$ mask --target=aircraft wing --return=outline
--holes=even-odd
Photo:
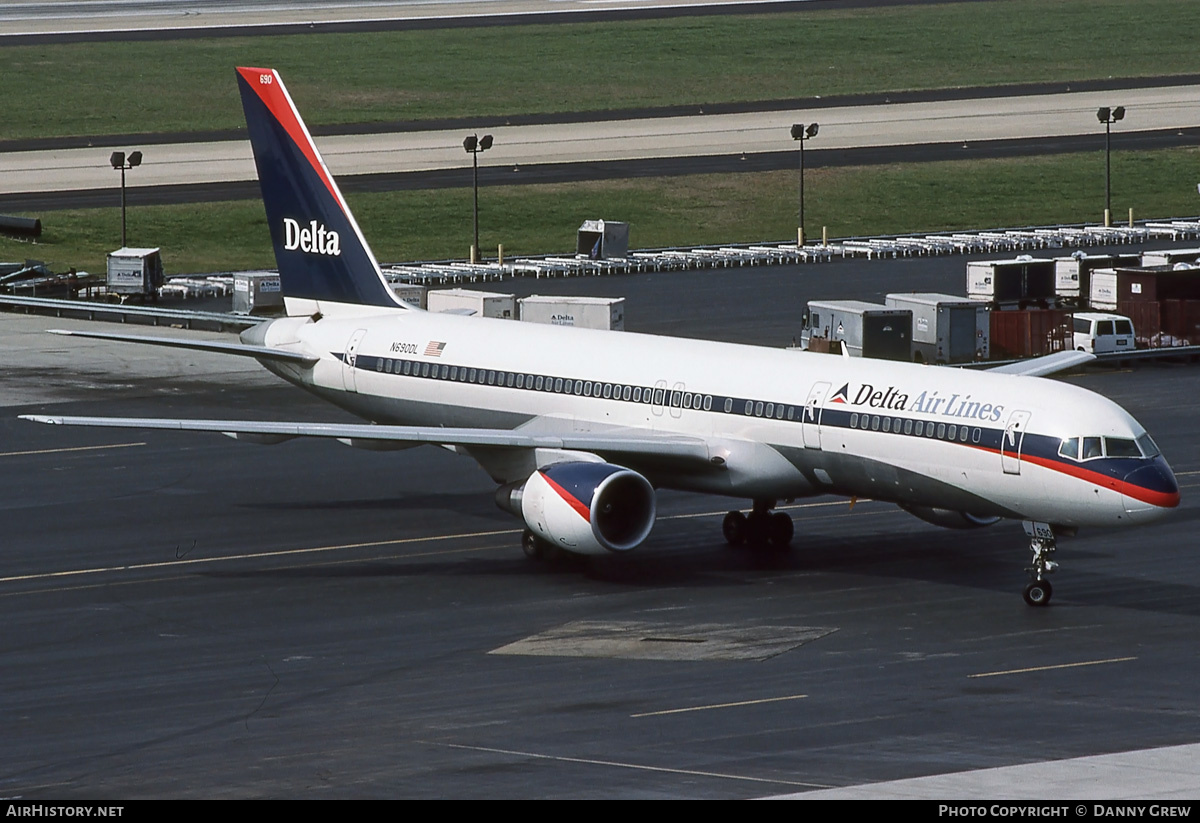
[[[53,334],[154,345],[254,357],[260,359],[288,362],[310,367],[320,359],[316,356],[284,349],[234,343],[226,343],[193,339],[150,336],[101,332],[52,329],[47,331]]]
[[[451,446],[527,449],[543,448],[585,451],[603,454],[634,454],[646,457],[671,458],[707,464],[711,461],[708,443],[703,439],[677,435],[647,435],[630,432],[528,433],[517,430],[474,428],[459,428],[259,421],[23,415],[21,419],[47,424],[80,426],[217,432],[237,438],[241,436],[269,443],[300,437],[332,438],[361,447],[384,449],[424,444]]]
[[[1064,351],[1053,354],[996,367],[988,370],[992,372],[1032,376],[1042,376],[1059,372],[1097,359],[1094,354],[1081,351]]]

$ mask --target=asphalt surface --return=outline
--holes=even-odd
[[[38,330],[73,322],[3,314],[0,337],[9,364],[0,377],[0,495],[5,563],[0,579],[6,744],[0,750],[0,794],[27,798],[336,797],[741,798],[810,791],[850,796],[907,796],[867,784],[1039,763],[1040,783],[1018,776],[990,785],[989,797],[1045,797],[1057,760],[1197,743],[1195,638],[1200,620],[1200,565],[1194,552],[1200,448],[1193,412],[1200,376],[1194,367],[1160,365],[1066,377],[1121,402],[1151,430],[1179,476],[1184,500],[1175,516],[1145,529],[1084,534],[1061,542],[1054,603],[1032,610],[1020,600],[1028,549],[1018,524],[967,532],[941,531],[884,504],[817,499],[792,507],[798,537],[789,555],[730,551],[718,532],[727,501],[674,493],[660,494],[660,519],[648,542],[631,556],[590,563],[533,564],[519,552],[517,522],[493,506],[491,483],[471,461],[431,447],[383,454],[306,441],[265,448],[203,435],[64,429],[16,421],[19,412],[338,420],[342,414],[238,360],[41,335]],[[889,290],[962,290],[964,258],[519,282],[513,290],[624,294],[629,329],[776,344],[786,342],[807,296],[876,297]],[[1095,797],[1153,796],[1153,784],[1126,785],[1095,768],[1071,787]],[[1170,766],[1193,793],[1200,790],[1194,759]],[[967,797],[960,781],[929,795]]]

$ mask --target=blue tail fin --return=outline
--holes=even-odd
[[[239,87],[285,298],[389,308],[410,308],[397,300],[384,279],[372,253],[277,72],[273,69],[237,68]]]

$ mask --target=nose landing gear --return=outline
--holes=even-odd
[[[1050,558],[1056,550],[1056,543],[1053,529],[1049,524],[1030,521],[1023,521],[1025,533],[1030,536],[1030,548],[1033,555],[1031,566],[1026,569],[1032,578],[1023,591],[1023,598],[1028,605],[1038,607],[1048,605],[1054,589],[1045,576],[1055,571],[1059,565]]]

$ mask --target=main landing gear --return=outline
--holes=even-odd
[[[1059,565],[1050,558],[1056,550],[1055,536],[1052,527],[1048,524],[1025,520],[1023,524],[1026,533],[1030,538],[1030,547],[1033,555],[1032,564],[1026,570],[1032,578],[1023,591],[1024,601],[1031,606],[1046,606],[1050,601],[1053,591],[1052,584],[1044,577],[1056,570]]]
[[[722,526],[723,534],[729,545],[734,547],[749,545],[753,547],[768,546],[779,549],[787,549],[794,534],[794,527],[791,517],[783,512],[773,511],[776,500],[754,500],[751,512],[747,515],[739,511],[731,511],[725,516]]]
[[[526,556],[532,560],[551,559],[557,555],[558,549],[554,545],[537,535],[531,530],[527,528],[522,532],[522,548]]]

